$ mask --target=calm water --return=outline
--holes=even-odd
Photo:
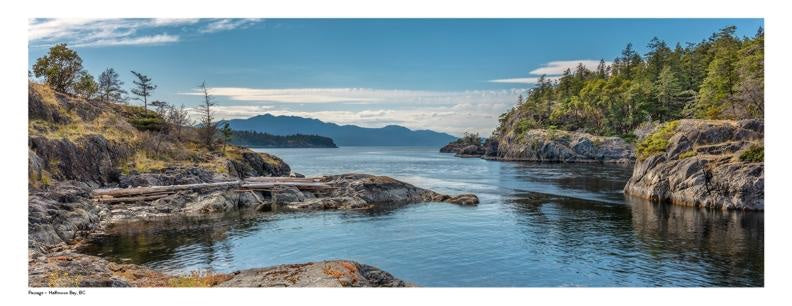
[[[385,211],[291,213],[223,216],[210,219],[182,219],[118,228],[116,234],[94,244],[85,250],[121,262],[132,262],[175,273],[204,269],[227,272],[240,269],[330,259],[350,259],[379,267],[405,280],[426,286],[763,286],[763,213],[724,212],[654,204],[624,198],[621,190],[632,170],[619,166],[516,163],[455,158],[451,155],[438,153],[436,148],[347,147],[336,149],[263,149],[282,158],[296,171],[309,176],[353,172],[387,175],[423,187],[450,194],[472,192],[479,196],[481,204],[475,208],[439,203],[417,204]]]

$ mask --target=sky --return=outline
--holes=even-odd
[[[413,129],[430,129],[460,136],[466,131],[488,135],[496,127],[498,116],[512,107],[520,94],[525,94],[543,74],[551,78],[580,63],[592,68],[602,59],[611,62],[629,42],[642,55],[653,36],[663,39],[672,46],[678,43],[699,42],[725,26],[736,25],[738,36],[752,36],[763,23],[763,19],[30,19],[29,24],[29,67],[54,44],[66,43],[81,55],[84,68],[95,77],[110,66],[119,73],[128,90],[132,80],[131,69],[148,75],[158,87],[151,98],[190,108],[201,102],[196,86],[205,81],[217,104],[215,111],[220,119],[246,118],[265,113],[302,116],[335,123],[374,127],[396,124]]]

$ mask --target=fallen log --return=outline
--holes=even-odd
[[[97,189],[92,192],[93,198],[105,201],[117,198],[140,196],[162,196],[184,190],[223,188],[235,188],[239,190],[271,190],[278,187],[294,187],[300,189],[314,190],[327,189],[333,188],[327,184],[311,181],[255,181],[251,182],[241,181],[230,181],[228,182],[204,183],[177,185],[140,187],[128,188],[119,188]]]
[[[304,182],[308,183],[313,182],[317,182],[321,181],[322,177],[309,177],[305,178],[285,177],[248,177],[250,178],[245,178],[244,182]]]
[[[159,186],[124,188],[119,188],[97,189],[93,191],[93,196],[111,196],[115,197],[124,196],[139,195],[155,193],[197,189],[202,189],[226,187],[237,187],[241,185],[242,181],[231,181],[227,182],[203,183],[181,185]]]
[[[154,200],[168,196],[170,194],[158,194],[154,195],[150,195],[133,197],[106,198],[101,198],[96,200],[100,202],[108,204],[119,203],[130,202],[145,201]]]

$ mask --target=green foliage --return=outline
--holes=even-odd
[[[50,48],[48,54],[36,60],[36,62],[33,66],[33,72],[36,77],[43,77],[46,83],[51,86],[54,90],[61,92],[70,92],[78,77],[83,68],[82,65],[82,60],[78,54],[73,50],[67,47],[65,43],[54,45]]]
[[[696,156],[697,154],[698,153],[694,150],[688,150],[688,151],[681,153],[678,157],[678,159],[684,159]]]
[[[629,44],[609,67],[603,59],[595,70],[590,70],[581,65],[566,71],[554,82],[543,76],[514,108],[500,117],[500,125],[492,134],[505,135],[511,127],[518,136],[529,128],[546,128],[554,126],[562,130],[583,131],[599,135],[614,136],[628,135],[643,122],[654,121],[666,122],[684,118],[723,118],[732,119],[761,118],[763,114],[764,94],[763,80],[764,38],[761,29],[755,37],[743,38],[735,37],[735,27],[726,27],[700,43],[690,44],[684,47],[678,44],[672,48],[663,41],[656,38],[650,41],[647,54],[643,57]]]
[[[137,106],[125,106],[125,115],[127,122],[128,122],[137,129],[141,131],[145,131],[162,132],[167,130],[167,124],[164,118],[156,112]]]
[[[78,79],[74,86],[74,92],[85,99],[92,99],[97,94],[98,90],[98,84],[90,74],[85,71],[81,71]]]
[[[138,72],[132,71],[130,72],[137,78],[133,82],[134,87],[129,91],[135,95],[139,97],[135,99],[142,101],[144,104],[144,109],[147,109],[147,97],[151,96],[153,90],[154,90],[158,87],[153,84],[151,78]]]
[[[336,146],[331,138],[315,135],[304,135],[300,134],[281,136],[251,131],[232,131],[230,143],[243,146],[252,147],[310,147],[335,148]]]
[[[678,120],[666,123],[656,131],[637,144],[636,147],[637,156],[639,160],[643,160],[652,155],[659,153],[665,152],[669,144],[668,140],[672,137],[679,124]]]
[[[759,144],[753,144],[748,148],[741,152],[739,156],[740,161],[747,162],[762,162],[764,158],[764,149],[763,145]]]

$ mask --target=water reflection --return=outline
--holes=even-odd
[[[399,277],[424,286],[763,286],[763,213],[717,211],[656,204],[624,197],[621,189],[631,172],[631,167],[590,164],[579,165],[493,162],[476,159],[458,159],[426,149],[386,148],[394,154],[382,154],[383,150],[342,148],[337,151],[299,150],[275,152],[295,168],[311,174],[338,173],[338,168],[353,167],[361,172],[388,175],[446,193],[474,192],[482,199],[478,207],[464,207],[442,203],[430,203],[357,211],[293,213],[235,214],[200,219],[184,218],[120,226],[87,246],[85,252],[101,255],[116,261],[133,262],[176,273],[197,269],[211,269],[222,271],[335,258],[351,259],[380,267]]]

